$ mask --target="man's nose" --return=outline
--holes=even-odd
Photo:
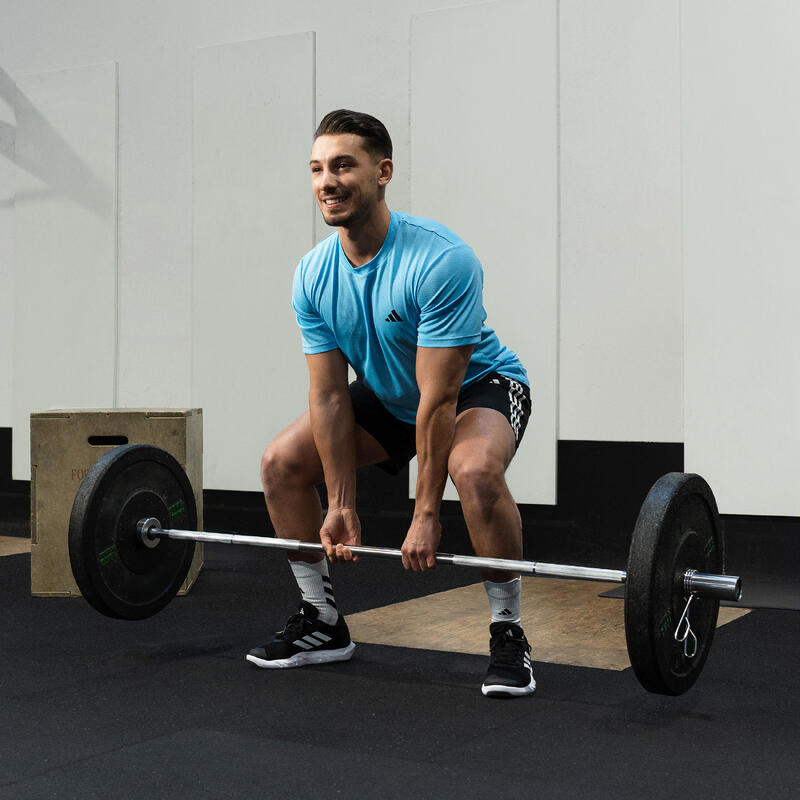
[[[319,189],[328,190],[335,188],[337,184],[334,173],[330,170],[324,168],[319,175]]]

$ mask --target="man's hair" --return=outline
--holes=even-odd
[[[324,135],[347,134],[355,134],[364,139],[364,148],[379,159],[386,158],[392,159],[392,143],[388,132],[384,125],[376,118],[367,114],[344,109],[338,109],[330,112],[323,117],[314,135],[314,139]]]

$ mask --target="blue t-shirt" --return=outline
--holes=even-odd
[[[416,380],[416,347],[451,347],[474,344],[463,386],[467,386],[495,371],[528,385],[527,374],[516,354],[501,344],[493,330],[485,326],[486,313],[482,304],[483,273],[481,265],[471,248],[442,224],[393,211],[388,232],[380,251],[372,260],[356,269],[349,263],[336,232],[325,238],[301,260],[294,275],[293,304],[302,333],[304,354],[315,354],[339,348],[359,378],[398,419],[414,424],[420,396]]]

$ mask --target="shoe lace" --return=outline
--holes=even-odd
[[[524,662],[524,653],[530,653],[531,647],[523,635],[517,637],[511,629],[507,628],[497,631],[490,639],[490,650],[492,662],[496,665],[514,667],[522,666]]]
[[[307,619],[303,612],[301,607],[298,611],[289,617],[282,631],[278,632],[278,636],[284,639],[293,640],[300,637]]]

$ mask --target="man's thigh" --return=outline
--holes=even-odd
[[[458,473],[462,471],[503,474],[513,458],[524,434],[531,412],[530,388],[505,376],[493,373],[480,381],[462,390],[459,397],[454,438],[449,461],[450,474],[455,480]]]
[[[448,461],[448,470],[454,482],[458,483],[459,472],[478,472],[503,474],[511,462],[516,452],[516,442],[513,430],[507,418],[500,412],[494,409],[482,407],[473,407],[460,412],[456,419],[453,442]]]
[[[304,481],[314,484],[321,483],[324,479],[322,463],[312,433],[310,418],[310,412],[306,411],[296,420],[277,435],[269,447],[277,456],[297,470],[298,474],[304,476]],[[377,440],[357,423],[354,428],[356,468],[385,461],[389,456]]]

